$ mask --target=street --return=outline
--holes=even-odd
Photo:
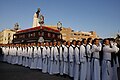
[[[60,76],[45,74],[43,73],[39,70],[30,70],[29,68],[21,67],[23,66],[14,65],[2,62],[0,62],[0,80],[71,80],[68,76],[65,78]]]
[[[52,75],[47,74],[49,73],[45,74],[43,73],[39,70],[30,70],[29,68],[21,67],[23,66],[14,65],[2,62],[0,62],[0,80],[71,80],[68,76],[65,78],[60,76]],[[118,74],[119,80],[120,80],[120,75],[119,77],[120,71],[120,67],[118,70]]]

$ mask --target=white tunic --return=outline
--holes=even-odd
[[[112,80],[113,78],[112,72],[111,61],[111,52],[118,52],[119,49],[115,46],[113,45],[111,49],[109,45],[105,45],[103,48],[103,56],[102,69],[102,80]],[[116,73],[117,73],[117,72],[116,71]],[[117,79],[116,78],[116,80],[117,80]]]
[[[53,74],[54,66],[54,64],[53,61],[54,63],[53,58],[53,48],[55,47],[51,46],[50,53],[50,70],[49,74]]]
[[[38,60],[37,65],[37,69],[42,69],[42,56],[41,51],[41,47],[38,47],[37,53],[38,55]]]
[[[47,72],[47,48],[45,47],[43,47],[43,51],[42,62],[42,72],[45,73]]]
[[[63,53],[63,57],[64,59],[63,58],[64,62],[63,73],[66,74],[68,74],[68,51],[67,47],[63,45],[64,51],[62,51]]]
[[[4,55],[3,60],[4,61],[6,61],[6,47],[2,47],[2,54]]]
[[[80,63],[80,59],[79,61],[80,57],[80,48],[78,47],[81,47],[77,45],[77,47],[75,49],[75,69],[74,76],[74,80],[78,80],[79,78],[79,74],[80,70],[79,72]]]
[[[92,51],[91,53],[92,44],[90,42],[89,45],[88,43],[86,47],[87,51],[88,60],[87,65],[87,80],[90,80],[92,75],[91,72],[91,55]]]
[[[59,72],[59,57],[58,50],[56,46],[54,46],[53,51],[53,66],[54,64],[53,69],[53,74],[58,74]]]
[[[92,80],[101,80],[100,75],[100,68],[99,57],[100,59],[99,54],[99,50],[100,52],[102,47],[101,44],[98,46],[95,45],[95,43],[92,47],[93,51],[91,52],[93,52],[92,65],[92,70],[93,70],[91,74],[92,74]]]
[[[60,50],[59,55],[59,61],[60,65],[59,63],[60,70],[58,71],[60,71],[60,75],[63,75],[63,69],[64,65],[63,60],[63,51],[64,51],[62,46],[60,46],[59,49]]]
[[[38,60],[37,56],[38,58],[37,47],[36,46],[32,47],[34,48],[32,56],[33,62],[32,60],[31,67],[32,69],[36,69],[37,67],[37,58]]]
[[[9,47],[7,47],[6,50],[6,61],[8,61],[9,51]]]
[[[18,49],[18,64],[21,65],[22,63],[22,48],[20,46]]]
[[[47,53],[47,71],[49,74],[50,70],[50,49],[47,45],[47,49],[45,50],[47,50],[46,55]]]
[[[34,69],[36,69],[37,64],[36,63],[37,60],[35,59],[35,55],[37,51],[36,52],[37,47],[35,46],[32,47],[31,60],[32,58],[31,63],[31,67],[29,68]]]
[[[80,65],[81,63],[80,68],[81,68],[80,71],[80,80],[86,80],[87,70],[87,61],[85,52],[85,48],[84,45],[81,45],[80,48]]]
[[[75,50],[72,48],[76,46],[73,46],[75,45],[69,47],[69,75],[70,77],[74,77],[74,58]]]
[[[31,66],[32,58],[32,47],[28,47],[28,49],[29,59],[28,66],[30,67]]]

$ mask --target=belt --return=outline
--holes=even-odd
[[[93,57],[91,58],[96,59],[100,60],[98,59],[100,58]]]

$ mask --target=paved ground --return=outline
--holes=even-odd
[[[53,75],[45,74],[38,70],[31,70],[28,68],[27,68],[20,66],[16,65],[12,65],[7,63],[0,62],[0,80],[72,80],[68,77],[64,78],[64,77]]]
[[[45,74],[38,70],[30,70],[29,68],[21,67],[23,66],[14,65],[2,62],[0,62],[0,80],[72,80],[68,77],[64,78],[64,77],[53,75]],[[120,80],[120,67],[118,70],[119,80]]]

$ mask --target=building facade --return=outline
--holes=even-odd
[[[2,30],[0,33],[0,44],[8,44],[12,43],[13,38],[13,34],[17,33],[16,32],[16,31],[9,29],[4,29],[6,30]]]
[[[30,28],[22,30],[15,32],[17,33],[13,35],[13,43],[16,43],[14,44],[19,43],[17,44],[22,43],[20,44],[34,43],[40,42],[49,41],[49,42],[55,40],[53,39],[59,40],[63,39],[61,38],[61,34],[60,31],[52,28],[50,28],[46,26],[37,26],[39,27]]]
[[[95,38],[99,38],[96,33],[95,31],[86,32],[80,31],[75,31],[70,28],[71,27],[68,28],[62,27],[62,30],[60,32],[62,35],[62,39],[67,41],[78,40],[90,38],[94,39]],[[57,29],[57,26],[48,26],[51,28]]]

